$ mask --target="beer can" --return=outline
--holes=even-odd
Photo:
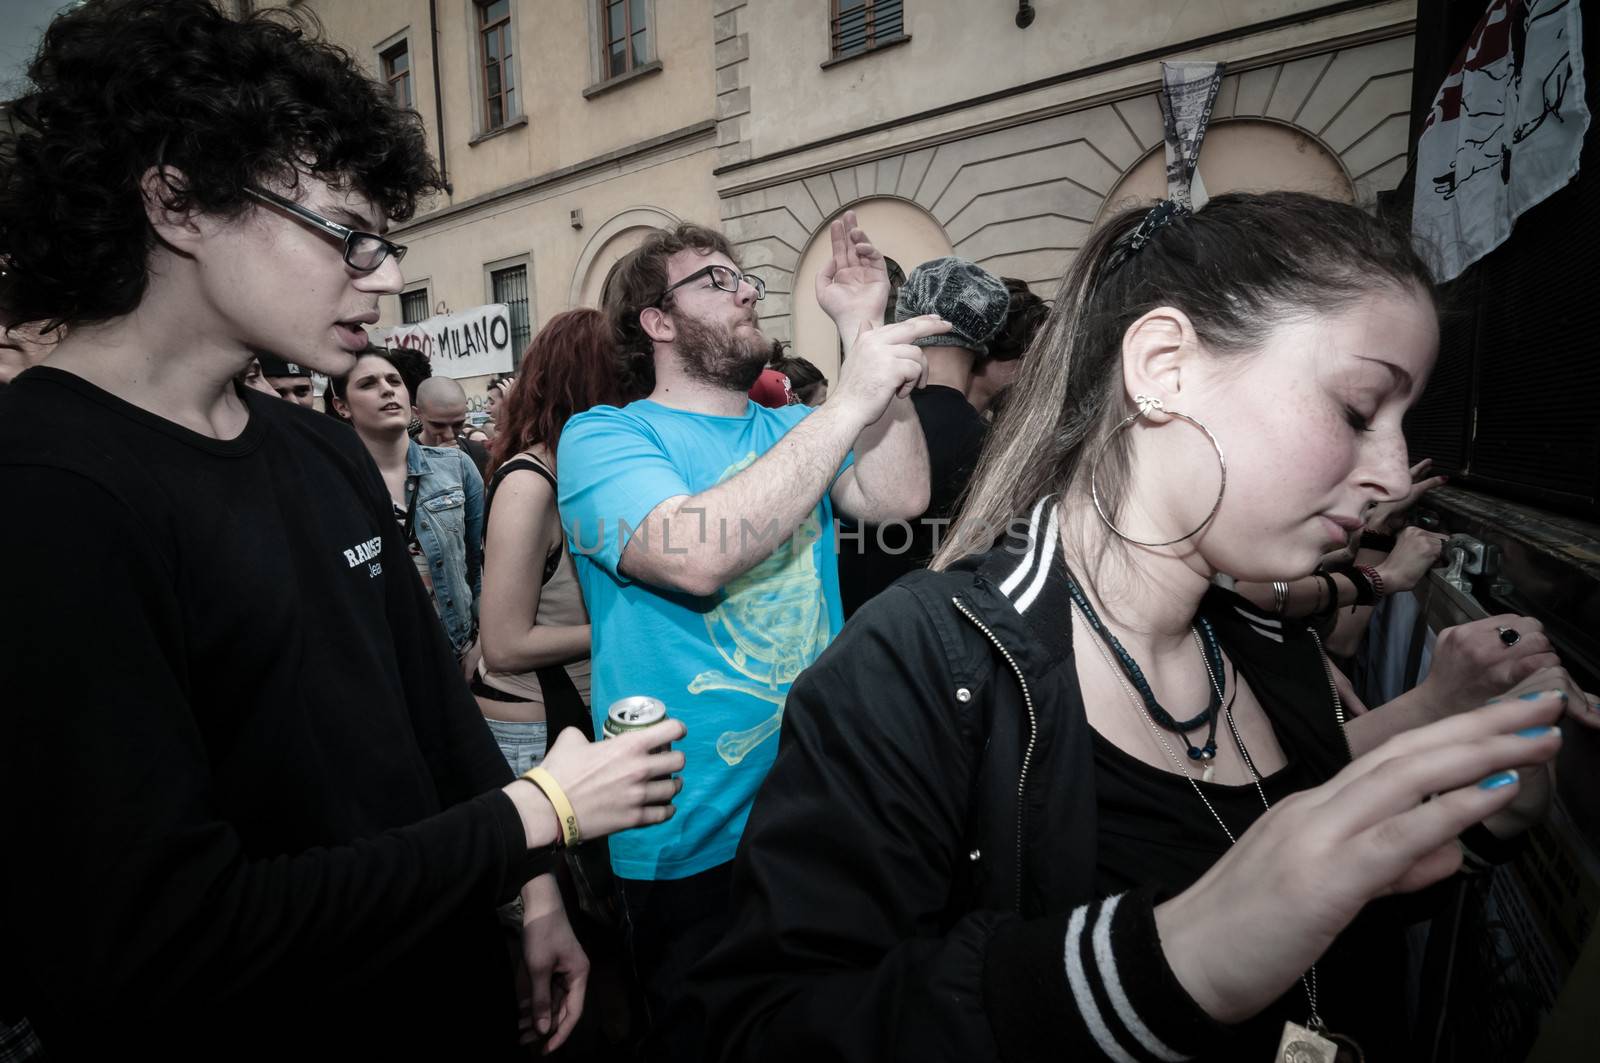
[[[602,729],[607,736],[616,736],[649,727],[667,718],[667,711],[664,703],[655,698],[647,696],[631,696],[616,701],[609,708]]]

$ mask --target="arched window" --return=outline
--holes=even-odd
[[[673,215],[656,207],[640,206],[619,212],[595,229],[589,238],[575,266],[569,292],[569,307],[603,307],[605,294],[620,260],[640,245],[652,229],[673,227],[679,220]]]

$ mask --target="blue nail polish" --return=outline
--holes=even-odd
[[[1541,738],[1561,733],[1559,726],[1537,726],[1522,729],[1515,732],[1518,736],[1528,738]]]
[[[1525,693],[1519,696],[1519,700],[1528,701],[1533,701],[1543,697],[1545,692],[1535,691]]]
[[[1477,784],[1479,789],[1486,790],[1495,790],[1511,784],[1519,779],[1516,770],[1509,770],[1489,776]]]

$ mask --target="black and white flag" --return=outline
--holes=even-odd
[[[1439,281],[1453,278],[1508,238],[1518,216],[1565,185],[1578,173],[1582,143],[1591,119],[1585,103],[1581,16],[1579,0],[1493,0],[1440,87],[1418,142],[1413,230],[1435,255]]]

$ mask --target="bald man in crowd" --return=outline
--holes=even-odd
[[[488,450],[483,444],[466,438],[467,396],[457,380],[446,377],[430,376],[418,385],[413,409],[422,424],[418,440],[423,445],[445,447],[459,447],[467,453],[487,483]]]

